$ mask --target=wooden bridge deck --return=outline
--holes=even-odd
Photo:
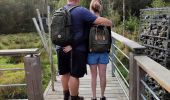
[[[111,70],[111,66],[112,65],[108,64],[107,71],[107,83],[106,88],[105,95],[107,98],[107,100],[127,100],[127,99],[118,81],[115,77],[112,77]],[[45,100],[63,100],[63,96],[61,82],[59,77],[58,77],[56,82],[55,83],[55,91],[52,91],[50,84],[46,90],[45,95],[44,93]],[[90,75],[89,66],[88,68],[88,75],[84,75],[86,76],[80,79],[80,85],[79,94],[80,96],[84,96],[85,98],[85,100],[91,100],[92,95],[91,91],[90,80]],[[99,98],[100,97],[99,78],[97,81],[97,98]]]

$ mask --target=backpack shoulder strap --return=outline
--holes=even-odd
[[[69,12],[75,8],[80,6],[70,6],[68,9]]]

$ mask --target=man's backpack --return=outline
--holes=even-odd
[[[90,30],[89,39],[89,51],[92,52],[108,52],[110,51],[111,43],[111,29],[107,29],[109,28],[105,26],[92,26]]]
[[[71,25],[72,25],[71,20],[71,15],[70,11],[77,7],[78,6],[68,6],[68,9],[67,9],[63,7],[59,9],[54,12],[51,26],[51,39],[53,44],[57,45],[62,46],[62,47],[67,45],[70,44],[73,36],[70,31]]]

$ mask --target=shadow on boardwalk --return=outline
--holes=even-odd
[[[111,70],[111,66],[112,65],[108,64],[107,71],[107,83],[106,88],[105,95],[107,98],[107,100],[128,100],[125,95],[122,89],[119,84],[119,83],[115,77],[112,77]],[[84,75],[86,76],[80,79],[80,85],[79,94],[80,96],[84,96],[85,98],[85,100],[91,100],[92,95],[91,91],[90,80],[90,75],[89,66],[87,67],[88,69],[88,75]],[[63,96],[61,82],[59,77],[57,77],[57,81],[55,83],[55,91],[52,91],[50,84],[46,90],[45,99],[46,100],[63,100]],[[101,97],[100,96],[100,86],[99,79],[98,77],[97,84],[97,88],[96,90],[97,94],[97,98]]]

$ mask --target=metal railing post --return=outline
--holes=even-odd
[[[26,79],[27,87],[27,91],[28,99],[31,100],[44,100],[42,88],[42,78],[40,61],[40,57],[38,55],[34,56],[36,55],[28,55],[24,57],[24,63],[25,71]]]
[[[111,51],[112,55],[111,53],[112,62],[114,62],[110,64],[112,64],[112,75],[114,78],[115,74],[115,65],[113,64],[116,64],[116,59],[114,55],[113,54],[117,53],[115,51],[115,49],[116,51],[115,46],[112,45],[111,48],[112,50]],[[116,39],[112,38],[112,44],[116,45],[115,44],[115,40]]]

